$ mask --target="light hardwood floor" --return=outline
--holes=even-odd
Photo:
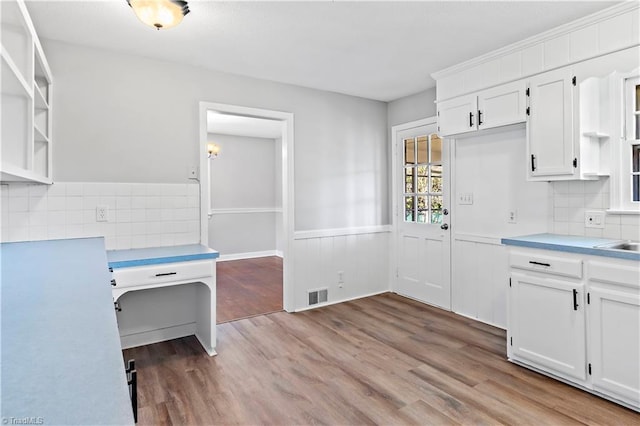
[[[217,262],[217,324],[267,313],[283,310],[283,259],[275,256],[261,258],[237,260],[233,261]]]
[[[135,358],[139,376],[139,424],[349,425],[370,424],[496,424],[563,425],[567,424],[640,425],[640,414],[507,362],[504,331],[392,294],[386,294],[294,314],[280,312],[218,325],[218,356],[208,357],[193,337],[125,350],[125,358]]]

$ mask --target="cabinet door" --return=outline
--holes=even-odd
[[[590,350],[592,369],[592,379],[594,388],[604,393],[616,395],[628,400],[636,405],[640,404],[640,296],[632,291],[626,292],[595,287],[591,287],[590,292],[589,316],[590,320]]]
[[[526,121],[526,106],[525,85],[524,81],[507,84],[480,92],[478,96],[478,129],[486,129],[518,123]]]
[[[553,278],[542,278],[524,273],[512,272],[511,277],[509,320],[509,333],[512,339],[512,352],[515,357],[533,363],[539,367],[566,378],[584,380],[586,376],[586,348],[585,311],[583,305],[583,285]],[[574,296],[577,302],[574,306]]]
[[[468,95],[438,103],[438,130],[439,136],[443,137],[457,134],[461,134],[477,130],[477,99],[476,95]]]
[[[530,79],[530,114],[527,128],[527,132],[530,176],[565,176],[574,174],[573,116],[572,99],[572,75],[569,69],[564,68],[535,76]]]

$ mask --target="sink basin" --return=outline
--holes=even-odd
[[[640,242],[624,241],[620,241],[618,242],[610,243],[598,246],[596,248],[627,251],[640,252]]]

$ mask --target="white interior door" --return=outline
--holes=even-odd
[[[394,191],[397,198],[396,220],[397,228],[397,274],[396,291],[400,294],[447,309],[451,308],[450,273],[449,185],[449,146],[436,133],[437,127],[434,119],[433,123],[396,131],[396,180],[398,184]]]

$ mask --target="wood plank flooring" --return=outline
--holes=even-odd
[[[275,256],[231,261],[217,262],[217,324],[230,321],[282,310],[283,295],[282,291],[283,273],[282,258]]]
[[[295,314],[280,312],[218,325],[218,356],[208,357],[193,337],[125,350],[125,359],[135,358],[138,371],[139,424],[307,425],[414,424],[566,425],[571,424],[608,425],[640,425],[640,414],[505,361],[505,331],[392,294],[385,294]]]

